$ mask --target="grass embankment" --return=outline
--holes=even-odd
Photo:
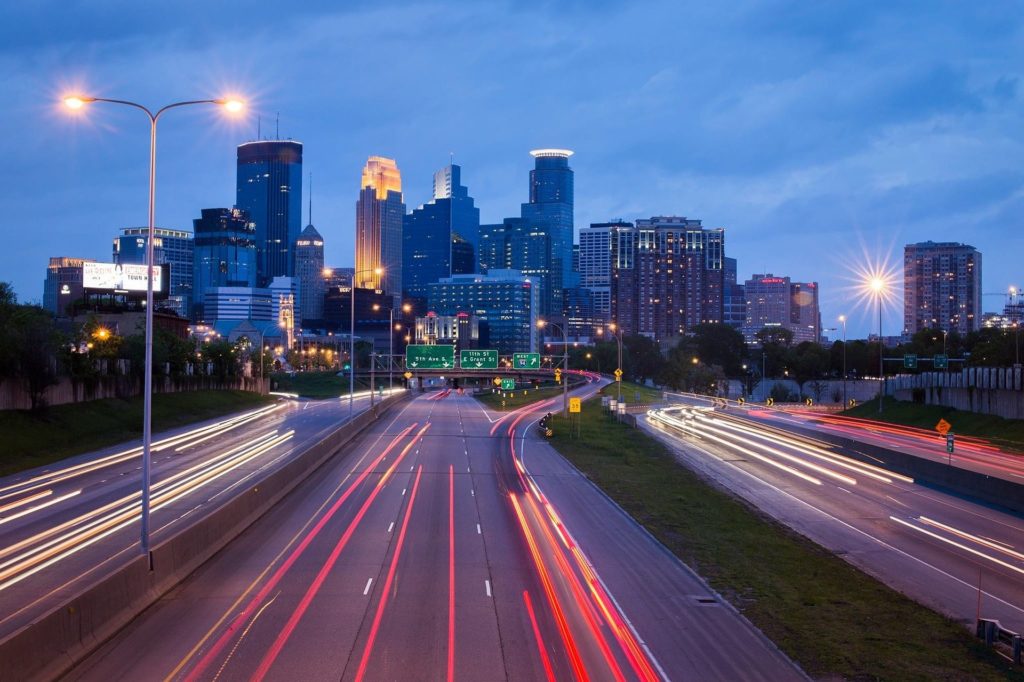
[[[662,402],[662,390],[624,381],[621,387],[621,396],[624,403],[629,404],[643,404],[648,405]],[[617,389],[614,382],[604,389],[604,393],[613,398],[617,398]]]
[[[642,432],[608,418],[596,398],[583,404],[581,438],[570,438],[561,417],[556,415],[553,445],[680,558],[699,573],[813,677],[900,680],[975,680],[1024,679],[1023,675],[974,638],[962,626],[906,598],[837,557],[708,483],[678,463],[666,446]]]
[[[920,404],[887,398],[883,406],[883,412],[879,415],[877,398],[840,413],[844,415],[871,419],[932,430],[941,418],[953,425],[952,431],[956,434],[982,437],[992,441],[997,445],[1016,450],[1024,450],[1024,420],[1005,419],[997,416],[963,411],[941,406]]]
[[[139,397],[125,400],[109,399],[54,406],[39,414],[18,410],[0,411],[0,433],[3,439],[0,457],[0,476],[58,461],[67,457],[139,438],[142,434],[143,400]],[[244,391],[198,391],[154,395],[152,413],[154,433],[227,414],[257,407],[272,402],[274,398]]]
[[[490,409],[500,411],[512,410],[534,402],[562,395],[564,388],[560,385],[543,385],[538,388],[528,387],[520,387],[514,391],[507,391],[489,392],[476,395],[477,399]],[[574,386],[570,385],[568,389],[572,390]]]
[[[316,399],[337,397],[348,393],[348,377],[339,376],[337,371],[323,371],[321,372],[299,372],[293,375],[285,373],[275,373],[271,375],[273,390],[282,392],[295,393],[301,396]],[[362,390],[356,381],[357,390]]]

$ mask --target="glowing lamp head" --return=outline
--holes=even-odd
[[[94,98],[78,96],[68,96],[63,99],[64,105],[73,110],[77,110],[83,108],[85,104],[95,101]]]
[[[546,322],[542,319],[538,319],[536,323],[536,324],[538,328],[542,328],[545,326]]]
[[[873,277],[869,282],[870,289],[877,293],[881,293],[885,288],[885,282],[882,278],[878,277]]]
[[[383,268],[375,268],[373,271],[374,274],[379,276],[385,273]]]
[[[225,98],[216,100],[216,103],[222,105],[229,113],[237,113],[242,111],[245,107],[245,103],[241,100],[234,98]]]
[[[840,315],[838,318],[839,321],[845,323],[847,318],[846,317],[845,315]]]

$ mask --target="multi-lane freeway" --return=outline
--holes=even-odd
[[[503,414],[490,413],[468,395],[446,391],[423,394],[395,408],[228,546],[74,670],[72,680],[136,679],[427,680],[713,679],[780,680],[805,678],[787,658],[563,459],[532,427],[546,403]]]
[[[131,444],[73,458],[51,466],[0,479],[0,636],[10,633],[80,590],[82,586],[139,554],[141,447]],[[251,480],[270,471],[348,419],[347,395],[344,400],[306,401],[285,400],[263,408],[159,435],[153,445],[151,524],[153,542],[158,542],[181,526],[182,521],[211,510]],[[359,395],[354,403],[357,413],[368,408],[369,395]]]
[[[919,484],[911,478],[850,455],[856,446],[847,437],[874,444],[885,437],[906,448],[924,448],[913,436],[888,431],[884,425],[861,424],[858,432],[833,420],[774,416],[734,409],[711,409],[704,400],[689,400],[689,404],[651,411],[642,425],[672,447],[685,464],[904,593],[963,622],[972,625],[976,616],[999,619],[1006,628],[1024,630],[1024,518]],[[1012,460],[1005,456],[995,462],[970,458],[968,467],[1004,471]],[[806,429],[820,422],[822,438],[809,437]],[[844,439],[827,440],[835,428],[843,428]]]

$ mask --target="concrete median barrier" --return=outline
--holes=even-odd
[[[62,604],[0,641],[0,681],[47,680],[58,677],[115,634],[129,622],[188,576],[247,528],[392,406],[408,398],[409,394],[405,392],[386,399],[373,410],[360,414],[280,467],[248,486],[219,506],[155,545],[149,557],[138,556],[84,587]]]

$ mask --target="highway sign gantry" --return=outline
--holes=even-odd
[[[414,344],[406,347],[406,367],[413,369],[449,369],[455,366],[454,345],[424,345]]]
[[[497,350],[469,349],[471,350],[461,350],[459,362],[462,369],[497,369],[499,359]]]
[[[540,369],[540,353],[513,353],[513,369]]]

